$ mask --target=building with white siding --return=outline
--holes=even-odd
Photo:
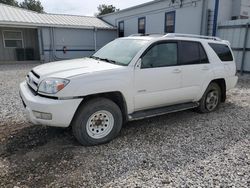
[[[91,55],[98,49],[118,36],[116,28],[96,17],[77,16],[67,15],[45,14],[38,13],[24,9],[14,7],[2,4],[0,4],[0,62],[31,61],[38,60],[36,61],[47,62],[59,60],[77,58]]]
[[[246,9],[246,3],[248,6],[250,1],[248,0],[155,0],[150,2],[129,8],[113,13],[101,16],[100,18],[118,28],[119,36],[127,36],[136,33],[160,33],[160,34],[172,32],[193,34],[212,35],[216,35],[217,24],[228,20],[241,18],[248,18],[245,9],[249,10],[249,6]],[[238,7],[236,11],[235,7]]]

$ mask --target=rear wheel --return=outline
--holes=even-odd
[[[112,101],[108,99],[104,98],[97,98],[89,101],[82,105],[78,111],[72,123],[73,134],[79,142],[83,145],[89,146],[94,145],[103,144],[108,142],[115,138],[119,133],[121,129],[122,125],[122,114],[120,108]]]
[[[199,112],[204,113],[212,112],[216,110],[220,104],[221,102],[221,89],[217,83],[211,83],[208,87],[203,96],[200,102],[200,106],[198,108]]]

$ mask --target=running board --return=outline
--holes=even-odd
[[[197,103],[187,103],[175,105],[171,105],[171,106],[157,108],[146,110],[138,111],[133,113],[128,116],[129,117],[129,121],[136,120],[138,120],[151,117],[167,114],[169,113],[181,111],[198,107],[199,105],[199,103],[195,102]]]

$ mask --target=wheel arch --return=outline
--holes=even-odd
[[[209,85],[212,83],[214,83],[218,84],[221,89],[221,102],[225,102],[226,100],[226,82],[224,78],[218,78],[220,79],[215,79],[210,82]]]
[[[74,117],[75,117],[80,108],[88,101],[93,99],[96,98],[104,98],[108,99],[112,101],[116,104],[117,104],[121,111],[123,116],[123,120],[125,123],[128,119],[128,115],[127,104],[124,95],[119,91],[114,91],[112,92],[108,92],[102,93],[92,94],[85,96],[84,96],[82,101],[79,105],[75,113]]]

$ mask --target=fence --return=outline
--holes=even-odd
[[[218,31],[217,35],[222,39],[230,41],[233,52],[236,60],[237,70],[241,72],[241,73],[246,72],[250,72],[250,31],[249,33],[250,27],[250,20],[235,20],[233,21],[229,21],[219,25],[218,27]]]

